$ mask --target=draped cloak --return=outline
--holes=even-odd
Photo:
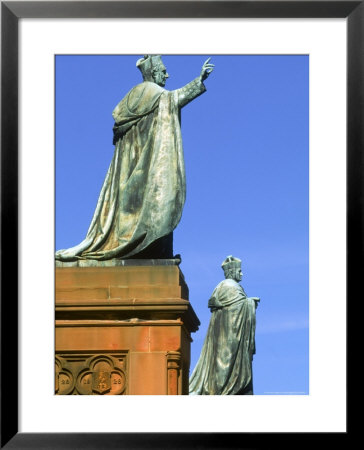
[[[102,260],[134,256],[156,240],[171,233],[180,221],[185,200],[185,172],[180,123],[180,109],[206,90],[199,77],[184,87],[173,91],[168,91],[153,82],[146,81],[134,87],[121,101],[113,111],[115,148],[114,155],[101,190],[95,212],[85,239],[77,246],[56,252],[56,259],[64,261],[74,261],[80,259],[95,259]]]
[[[207,333],[199,359],[190,378],[189,389],[190,395],[237,395],[252,394],[252,362],[255,346],[256,305],[253,299],[247,297],[242,287],[235,281],[227,278],[216,287],[209,301],[209,306],[212,313]]]

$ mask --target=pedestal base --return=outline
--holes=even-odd
[[[198,330],[199,321],[188,300],[188,289],[178,265],[171,260],[150,260],[150,266],[146,260],[127,260],[126,265],[102,266],[90,267],[66,266],[67,263],[58,263],[56,274],[56,394],[95,395],[137,394],[142,395],[171,395],[188,394],[191,332]]]

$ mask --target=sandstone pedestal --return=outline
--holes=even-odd
[[[56,394],[97,395],[129,394],[134,395],[173,395],[188,394],[191,333],[198,329],[199,321],[188,300],[188,289],[178,265],[179,260],[123,260],[108,266],[94,262],[93,268],[89,263],[57,263],[56,272]]]

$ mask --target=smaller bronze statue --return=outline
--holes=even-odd
[[[252,362],[255,351],[256,308],[260,299],[256,297],[248,297],[239,283],[242,279],[241,260],[229,255],[222,263],[224,274],[226,279],[219,283],[213,292],[208,304],[212,313],[207,333],[199,360],[190,378],[189,389],[190,395],[253,395]]]

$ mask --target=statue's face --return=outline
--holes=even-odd
[[[241,268],[242,267],[236,269],[236,276],[235,280],[238,282],[242,280],[242,276],[243,274]]]
[[[163,66],[159,66],[157,70],[155,70],[153,74],[154,82],[160,86],[163,87],[165,86],[167,78],[169,78],[169,76],[165,67]]]
[[[242,272],[241,267],[237,267],[239,268],[233,268],[226,272],[225,275],[226,278],[230,278],[236,281],[236,282],[240,282],[242,278],[243,273]]]

